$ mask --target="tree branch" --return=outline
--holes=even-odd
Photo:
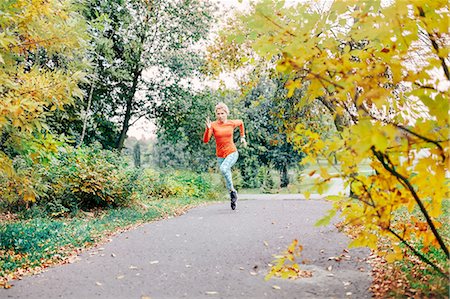
[[[88,97],[88,102],[86,110],[84,111],[85,115],[83,122],[83,127],[82,132],[79,143],[76,147],[76,148],[80,147],[83,143],[86,131],[88,118],[89,118],[89,113],[92,101],[92,97],[94,88],[94,81],[96,80],[92,80]],[[95,68],[94,73],[94,75],[97,69],[98,68]]]
[[[441,141],[438,141],[432,140],[413,131],[399,124],[391,123],[398,128],[403,130],[425,141],[431,143],[435,145],[439,148],[443,162],[445,162],[446,158],[445,155],[444,150],[440,144],[438,143]]]
[[[336,87],[341,89],[345,89],[344,87],[328,79],[323,77],[318,74],[312,73],[313,72],[309,73],[315,77],[315,78],[326,81],[328,83]]]
[[[131,123],[130,121],[130,126],[132,126],[139,120],[143,117],[146,116],[147,113],[143,113],[141,114],[135,118]]]
[[[439,46],[435,38],[432,34],[427,31],[427,35],[430,41],[440,60],[447,80],[450,80],[450,74],[449,69],[446,63],[444,58],[439,56]],[[417,8],[421,17],[425,17],[425,15],[424,11],[422,7],[418,6]]]
[[[278,24],[270,18],[262,13],[260,14],[267,20],[278,28],[284,30],[286,29],[284,28]],[[293,37],[296,37],[296,35],[286,30],[285,32],[289,35]]]
[[[371,147],[372,152],[382,164],[385,169],[387,170],[399,180],[411,193],[419,207],[427,222],[430,228],[438,242],[441,248],[446,255],[447,259],[450,259],[450,257],[448,249],[436,228],[424,205],[411,184],[408,179],[396,171],[395,168],[387,155],[381,152],[376,150],[374,146]]]
[[[440,142],[444,142],[443,141],[437,140],[433,140],[424,136],[421,135],[407,128],[402,125],[395,123],[391,121],[387,121],[382,119],[379,119],[370,114],[370,113],[365,106],[360,107],[374,119],[380,121],[381,121],[387,124],[390,124],[412,135],[429,143],[436,145],[439,149],[441,153],[442,160],[444,163],[446,159],[444,150]]]
[[[419,87],[420,88],[424,89],[428,89],[436,91],[438,91],[435,87],[428,85],[423,85],[419,83],[421,82],[414,82],[413,84]]]

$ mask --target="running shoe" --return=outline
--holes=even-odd
[[[237,197],[237,193],[236,191],[232,191],[230,192],[231,204],[231,209],[234,210],[235,210],[236,206]]]

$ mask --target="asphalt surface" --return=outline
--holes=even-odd
[[[259,196],[253,195],[247,200],[240,200],[235,211],[230,210],[229,203],[219,203],[193,209],[181,216],[146,224],[115,236],[111,241],[80,255],[75,263],[53,267],[42,273],[12,282],[12,289],[0,289],[0,298],[169,298],[368,298],[372,297],[368,289],[371,283],[370,268],[365,260],[370,253],[367,248],[346,249],[349,239],[332,225],[315,228],[314,223],[323,216],[330,207],[328,202],[318,199],[305,200],[286,195]],[[294,238],[305,247],[299,260],[300,269],[312,271],[312,277],[293,280],[271,279],[265,282],[264,278],[269,269],[268,264],[275,259],[273,255],[283,252]]]

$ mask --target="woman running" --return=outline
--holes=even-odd
[[[235,128],[239,126],[240,134],[240,140],[244,147],[247,146],[245,138],[244,124],[242,120],[228,120],[229,109],[226,104],[220,102],[215,107],[215,113],[217,120],[213,122],[211,122],[208,116],[206,122],[206,128],[203,139],[203,143],[208,143],[212,135],[214,135],[216,146],[216,152],[219,168],[226,181],[226,186],[230,193],[231,207],[235,211],[237,198],[237,193],[233,185],[232,179],[231,168],[237,161],[239,155],[233,140],[233,133]]]

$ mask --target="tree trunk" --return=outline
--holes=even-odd
[[[133,152],[134,164],[136,168],[140,168],[141,164],[141,158],[140,143],[138,142],[134,145]]]
[[[130,126],[130,122],[133,111],[132,110],[134,99],[140,77],[143,69],[138,66],[137,66],[134,73],[132,86],[128,95],[126,108],[124,119],[122,126],[121,132],[118,140],[116,146],[117,149],[120,150],[123,148],[125,139],[126,139],[128,130]]]
[[[120,135],[116,145],[117,150],[122,150],[123,146],[124,146],[124,142],[127,136],[127,133],[129,128],[129,124],[131,117],[132,111],[133,98],[129,98],[128,100],[127,98],[127,103],[125,115]],[[133,96],[134,98],[134,93]]]
[[[280,171],[280,187],[283,188],[288,186],[289,182],[288,171],[287,164],[283,164],[283,165]]]
[[[82,132],[79,143],[77,146],[77,148],[81,146],[83,143],[86,132],[88,119],[91,105],[94,86],[94,80],[92,79],[90,90],[88,98],[88,103],[84,113],[85,113],[83,123],[83,127]],[[97,68],[94,70],[94,74],[96,72]]]

